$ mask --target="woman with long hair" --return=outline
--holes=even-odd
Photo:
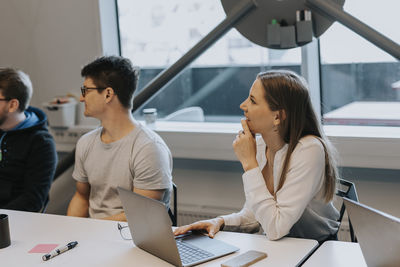
[[[240,106],[246,118],[241,121],[243,130],[239,132],[233,143],[234,152],[244,168],[243,181],[246,200],[243,208],[240,212],[215,218],[210,220],[201,221],[177,228],[174,233],[178,235],[191,230],[206,230],[211,238],[221,229],[233,231],[250,232],[257,232],[262,230],[270,240],[280,239],[285,236],[315,239],[321,242],[328,239],[335,239],[339,225],[337,221],[339,214],[332,204],[332,199],[334,195],[337,175],[337,168],[333,154],[334,150],[323,132],[313,109],[305,80],[293,72],[281,70],[266,71],[259,74],[251,87],[249,96]],[[261,137],[255,136],[260,133]]]

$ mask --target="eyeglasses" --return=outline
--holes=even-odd
[[[12,99],[6,98],[0,98],[0,101],[10,101]]]
[[[87,93],[87,90],[103,90],[107,88],[88,88],[84,86],[83,86],[79,89],[81,89],[81,93],[83,97],[85,97]]]
[[[128,226],[129,225],[123,226],[119,223],[117,223],[117,226],[121,236],[124,240],[132,240]]]

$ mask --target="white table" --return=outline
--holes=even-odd
[[[122,240],[117,227],[117,222],[83,218],[5,210],[0,209],[0,213],[4,213],[9,215],[11,246],[0,250],[0,265],[9,267],[18,266],[66,266],[70,267],[87,266],[173,266],[166,262],[134,246],[133,242]],[[268,257],[252,266],[295,266],[318,246],[315,240],[284,238],[278,241],[268,241],[266,236],[225,232],[219,232],[215,238],[239,247],[240,251],[230,255],[205,263],[199,266],[219,266],[228,259],[251,249],[267,252]],[[28,253],[36,244],[57,244],[64,245],[72,241],[80,242],[77,247],[45,262],[41,258],[43,254]]]
[[[302,266],[305,267],[318,267],[322,266],[327,267],[345,267],[349,266],[356,267],[367,267],[366,263],[358,243],[335,241],[327,241],[322,244]]]

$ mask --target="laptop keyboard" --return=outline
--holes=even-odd
[[[185,265],[205,259],[213,256],[215,255],[211,253],[196,247],[190,245],[186,243],[181,240],[176,240],[177,247],[182,261],[183,265]]]

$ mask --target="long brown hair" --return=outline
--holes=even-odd
[[[325,154],[325,170],[324,195],[325,201],[328,202],[332,199],[335,192],[336,180],[338,173],[335,157],[333,157],[335,150],[321,129],[321,125],[316,116],[312,106],[305,79],[293,72],[285,70],[273,70],[260,73],[256,76],[262,83],[264,88],[266,101],[272,111],[279,111],[282,118],[282,111],[285,112],[286,117],[278,127],[278,131],[285,143],[288,143],[288,150],[284,162],[278,186],[276,191],[280,190],[285,182],[286,176],[289,166],[291,155],[299,141],[303,136],[312,135],[318,138],[321,142],[324,148]]]

